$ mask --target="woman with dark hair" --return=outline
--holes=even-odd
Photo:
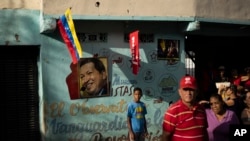
[[[246,94],[243,94],[242,99],[245,105],[245,106],[241,113],[241,120],[243,124],[250,125],[250,90],[248,90],[244,93]]]
[[[207,131],[208,133],[209,141],[229,141],[229,126],[233,124],[240,124],[239,119],[235,113],[236,112],[230,111],[232,110],[227,109],[227,107],[221,96],[217,94],[212,94],[209,100],[210,108],[205,109],[207,118],[208,126]]]

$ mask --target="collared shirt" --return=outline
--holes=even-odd
[[[182,104],[184,103],[180,100],[170,106],[166,111],[164,117],[163,126],[163,130],[172,134],[173,135],[171,141],[204,141],[205,136],[206,132],[207,124],[206,116],[204,107],[200,106],[202,105],[195,104],[193,108],[189,109],[186,105]]]
[[[229,110],[226,111],[224,118],[220,121],[217,118],[214,112],[210,109],[206,109],[207,120],[208,122],[208,127],[207,129],[208,133],[209,141],[229,141],[229,128],[230,124],[239,124],[239,120],[235,113],[233,111]]]

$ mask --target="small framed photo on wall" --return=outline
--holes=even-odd
[[[160,60],[165,60],[178,61],[180,57],[179,50],[180,52],[180,42],[179,40],[169,39],[158,39],[157,46],[157,59]]]

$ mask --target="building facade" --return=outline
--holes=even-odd
[[[109,140],[115,141],[128,139],[128,132],[126,122],[127,118],[126,113],[127,105],[132,99],[132,89],[137,86],[143,89],[143,96],[142,100],[146,103],[148,111],[146,118],[150,135],[147,141],[160,140],[163,115],[168,106],[179,98],[178,92],[179,80],[186,72],[186,53],[194,60],[194,56],[186,51],[186,40],[191,34],[200,36],[207,35],[242,37],[249,37],[250,11],[248,7],[250,1],[246,0],[205,0],[201,1],[193,0],[186,2],[179,0],[160,0],[156,1],[150,0],[125,1],[121,0],[77,1],[44,0],[1,0],[0,5],[0,46],[2,50],[1,56],[3,65],[1,85],[5,86],[4,93],[5,97],[4,108],[6,117],[13,117],[4,124],[6,129],[3,139],[13,139],[13,133],[24,133],[26,129],[35,132],[36,136],[29,134],[17,136],[17,139],[33,140],[35,137],[45,141],[61,140],[66,141],[76,140],[83,141],[92,141]],[[81,97],[79,92],[76,97],[72,97],[72,93],[80,91],[78,72],[73,71],[78,67],[72,64],[72,60],[66,45],[60,34],[57,24],[58,19],[69,8],[71,8],[74,24],[82,50],[83,58],[101,57],[107,59],[105,66],[107,70],[109,89],[108,96],[100,97]],[[140,61],[139,72],[136,76],[132,72],[131,52],[129,42],[129,34],[134,31],[139,31],[139,43]],[[11,79],[16,72],[10,69],[16,70],[18,64],[25,64],[29,60],[33,60],[31,64],[33,67],[29,68],[30,64],[25,65],[25,72],[32,70],[30,78],[22,73]],[[169,54],[171,46],[175,47],[177,54],[173,57],[161,55],[165,50]],[[34,108],[27,111],[17,112],[30,104]],[[23,82],[15,79],[29,80],[28,84],[22,87]],[[19,124],[23,121],[28,124],[33,123],[36,127]],[[20,95],[15,100],[7,95]],[[19,118],[25,112],[27,116],[23,119]],[[12,107],[8,103],[19,103]],[[28,122],[29,118],[38,120]],[[30,96],[36,100],[30,100]],[[22,105],[22,99],[26,104]],[[16,88],[16,91],[9,91]],[[28,113],[33,113],[29,117]]]

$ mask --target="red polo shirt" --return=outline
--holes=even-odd
[[[180,100],[170,106],[166,111],[164,117],[163,126],[163,130],[172,134],[173,135],[171,141],[204,141],[205,136],[206,132],[207,124],[206,116],[204,107],[200,105],[196,104],[195,104],[193,109],[189,109],[186,105],[182,104],[184,103]]]

